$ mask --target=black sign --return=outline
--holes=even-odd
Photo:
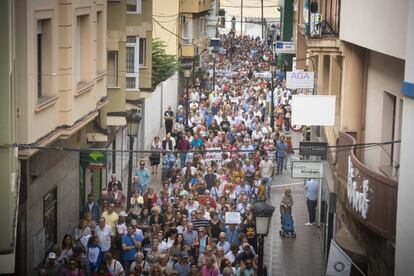
[[[106,156],[105,152],[96,150],[97,151],[93,151],[81,152],[80,157],[80,162],[83,167],[89,167],[89,168],[93,167],[102,168],[106,166]]]
[[[299,154],[305,156],[320,156],[322,160],[326,160],[327,158],[327,149],[328,143],[326,142],[300,142],[299,150]]]

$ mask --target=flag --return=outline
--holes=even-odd
[[[331,242],[329,255],[328,262],[326,270],[326,276],[349,276],[351,271],[352,264],[350,259],[346,254],[339,246],[336,242],[332,240]]]

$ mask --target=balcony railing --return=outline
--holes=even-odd
[[[341,0],[321,0],[317,1],[311,1],[311,9],[309,9],[309,17],[310,23],[308,31],[308,35],[313,38],[334,38],[339,37],[340,23],[340,10]]]
[[[395,241],[397,200],[398,188],[398,182],[371,170],[360,161],[356,156],[357,148],[338,147],[337,156],[338,161],[336,171],[337,176],[345,181],[347,195],[341,199],[348,208],[361,222],[374,231],[384,237]],[[341,146],[357,144],[355,139],[350,135],[341,131],[339,134],[339,145]]]

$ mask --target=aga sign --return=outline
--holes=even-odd
[[[286,88],[294,89],[303,88],[314,88],[314,72],[300,72],[296,71],[294,72],[287,72],[286,75]]]

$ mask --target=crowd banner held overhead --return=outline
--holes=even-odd
[[[283,54],[281,53],[288,54],[295,54],[295,43],[291,41],[279,41],[275,42],[275,50],[277,54]]]
[[[210,164],[211,162],[215,162],[219,164],[221,164],[222,160],[222,155],[221,148],[217,148],[219,147],[215,148],[209,148],[210,152],[206,152],[204,159],[205,164]]]
[[[352,263],[350,259],[343,251],[336,242],[332,240],[331,243],[328,261],[326,268],[326,276],[349,276],[351,271]]]
[[[240,214],[239,212],[227,212],[225,218],[225,223],[228,224],[239,224],[241,223],[241,219]]]
[[[336,98],[335,96],[315,95],[292,95],[292,105],[291,103],[292,112],[291,121],[293,125],[322,126],[333,126],[335,122],[335,108]]]
[[[296,71],[292,71],[294,72],[286,72],[286,88],[293,89],[297,89],[301,88],[310,89],[314,88],[314,72]]]
[[[301,178],[306,179],[310,178],[315,179],[319,179],[323,177],[322,168],[322,162],[320,161],[293,161],[292,164],[291,177],[294,178]]]
[[[301,141],[299,145],[299,154],[305,156],[317,156],[321,157],[322,161],[327,159],[327,149],[328,143],[326,142],[317,142]]]

